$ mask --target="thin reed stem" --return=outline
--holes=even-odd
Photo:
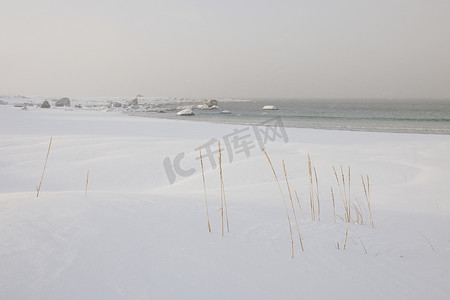
[[[264,149],[261,149],[265,155],[269,163],[272,170],[278,186],[282,199],[285,209],[288,222],[289,226],[291,242],[291,246],[292,258],[294,258],[293,238],[293,236],[291,224],[289,215],[286,203],[278,178],[274,169],[271,161],[267,153]]]
[[[370,182],[368,174],[367,177],[367,189],[368,197],[369,213],[370,221],[373,228],[374,228],[373,217],[372,219],[371,204],[370,187]]]
[[[48,149],[44,166],[40,181],[39,186],[36,187],[37,191],[37,194],[36,196],[38,199],[40,191],[45,172],[48,159],[52,142],[52,137],[51,137],[49,142],[49,146]]]
[[[298,204],[299,207],[302,214],[303,219],[305,219],[305,217],[300,203],[299,198],[295,189],[294,192],[295,193]]]
[[[86,180],[85,195],[85,199],[87,196],[87,192],[89,180],[89,170],[87,171]]]
[[[346,208],[346,218],[347,222],[350,222],[350,207],[348,206],[347,195],[345,181],[345,177],[343,169],[341,164],[341,166],[340,167],[342,179],[342,183],[344,194],[344,200],[345,204],[344,204]]]
[[[225,211],[228,233],[229,231],[229,227],[227,210],[226,203],[224,186],[223,181],[223,174],[221,161],[222,161],[221,149],[220,144],[220,140],[218,141],[219,153],[219,161],[220,175],[221,203],[221,225],[222,223],[221,229],[222,237],[224,234],[224,209],[225,207]]]
[[[435,249],[429,240],[423,233],[419,232],[420,236],[421,234],[422,236],[428,243],[429,244],[433,251],[437,251]]]
[[[344,243],[343,249],[345,250],[346,248],[347,239],[348,235],[348,229],[346,229],[346,231]]]
[[[310,183],[310,201],[311,219],[313,221],[315,221],[315,212],[313,196],[313,182],[312,169],[310,155],[308,152],[308,167]]]
[[[338,186],[341,198],[342,201],[344,206],[345,212],[345,216],[344,221],[347,221],[347,214],[348,209],[347,206],[342,190],[339,178],[336,170],[334,166],[333,165],[333,169]]]
[[[336,223],[336,215],[335,206],[335,202],[334,193],[332,187],[330,187],[332,197],[333,209],[334,219],[334,223]]]
[[[369,178],[367,175],[367,190],[366,187],[366,182],[364,181],[364,177],[361,175],[362,182],[364,190],[366,201],[368,206],[369,214],[369,218],[371,226],[374,228],[373,217],[372,218],[371,207],[371,203],[369,185]]]
[[[351,208],[350,210],[351,204],[351,200],[350,185],[351,181],[350,174],[350,166],[348,166],[348,205],[349,211],[348,218],[350,223],[351,215],[350,217]]]
[[[318,210],[317,213],[318,217],[318,221],[320,221],[320,208],[319,191],[318,179],[316,169],[314,166],[313,170],[314,168],[314,173],[316,186],[316,190],[317,206]]]
[[[203,184],[204,188],[205,201],[206,211],[207,223],[209,232],[211,232],[211,229],[209,217],[208,206],[207,200],[206,185],[205,180],[204,167],[203,163],[201,150],[199,150],[200,154],[200,158],[202,171]]]
[[[353,234],[354,232],[359,239],[362,245],[366,255],[367,254],[368,254],[367,250],[361,238],[357,233],[353,231]]]
[[[291,204],[295,221],[297,230],[302,251],[304,251],[301,234],[300,233],[297,219],[295,211],[293,202],[290,188],[287,175],[285,164],[284,160],[282,161],[284,173],[285,174],[285,178],[289,194]]]
[[[228,234],[230,232],[229,225],[228,217],[227,206],[226,195],[223,181],[223,177],[222,179],[222,186],[224,202],[225,216],[226,220],[227,230]]]

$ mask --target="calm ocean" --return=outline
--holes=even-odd
[[[231,100],[218,102],[220,109],[212,110],[194,110],[195,115],[182,117],[178,116],[172,111],[164,113],[146,113],[147,116],[163,118],[210,122],[219,123],[246,124],[262,124],[265,120],[275,117],[281,117],[283,124],[287,127],[358,131],[412,133],[425,134],[450,134],[450,100],[294,100],[267,100],[235,101]],[[264,105],[274,105],[280,110],[261,110]],[[229,110],[231,114],[220,114],[224,110]],[[181,105],[197,105],[198,103],[185,103]]]

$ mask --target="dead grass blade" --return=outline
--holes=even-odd
[[[304,250],[303,244],[302,242],[302,238],[300,233],[297,219],[295,211],[293,202],[290,188],[287,175],[285,164],[284,160],[282,161],[284,173],[285,174],[285,178],[289,194],[291,204],[295,221],[300,243],[302,250],[303,252]]]
[[[346,231],[344,243],[343,249],[345,250],[346,248],[347,239],[348,235],[348,229],[346,229]]]
[[[314,221],[315,221],[315,211],[313,195],[313,182],[312,167],[311,162],[310,155],[309,153],[307,154],[308,158],[308,167],[310,183],[310,196],[309,194],[310,202],[311,220]]]
[[[87,193],[89,180],[89,171],[88,169],[86,176],[86,181],[85,194],[85,198],[87,197]]]
[[[353,234],[354,232],[360,241],[362,245],[366,255],[367,254],[368,254],[367,250],[361,238],[357,233],[353,231]]]
[[[334,223],[336,223],[336,217],[335,202],[334,193],[332,187],[330,187],[332,198],[333,207]]]
[[[364,177],[361,175],[362,182],[365,196],[368,207],[369,213],[369,218],[371,226],[374,228],[374,224],[371,210],[371,206],[370,191],[370,187],[369,176],[367,176],[367,182],[365,182]],[[367,189],[366,187],[367,184]]]
[[[302,214],[303,219],[305,219],[305,217],[300,203],[298,195],[295,189],[294,192],[295,193],[298,204],[299,207]]]
[[[49,155],[52,143],[52,138],[51,136],[48,149],[44,166],[40,181],[39,186],[36,187],[37,191],[37,193],[36,197],[39,197],[39,195],[41,188],[42,183],[44,176]]]
[[[419,232],[419,233],[428,243],[432,249],[433,251],[437,251],[436,250],[429,240],[423,233]]]
[[[287,207],[286,202],[284,198],[280,184],[278,178],[274,169],[271,161],[267,153],[264,149],[261,149],[265,155],[269,163],[272,170],[278,186],[282,199],[285,209],[287,218],[289,225],[290,234],[291,242],[291,248],[292,258],[294,258],[293,238],[291,223]]]
[[[320,221],[320,208],[319,191],[318,179],[316,169],[314,166],[313,170],[314,168],[314,172],[316,187],[316,191],[317,205],[318,211],[317,209],[318,221]]]
[[[218,141],[219,153],[219,161],[220,175],[221,203],[221,215],[222,225],[221,229],[222,233],[222,237],[224,234],[224,218],[223,220],[224,212],[224,207],[225,209],[225,213],[227,226],[227,230],[229,233],[229,226],[227,210],[227,206],[226,202],[224,185],[223,180],[223,173],[221,161],[222,161],[221,149],[220,144],[220,140]]]
[[[206,211],[207,223],[209,232],[211,232],[211,229],[209,217],[208,206],[207,200],[206,185],[205,180],[204,167],[203,163],[201,150],[199,150],[200,154],[200,158],[202,171],[203,184],[204,188],[205,201]]]

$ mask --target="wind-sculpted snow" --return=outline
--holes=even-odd
[[[221,237],[220,184],[219,171],[207,157],[203,157],[209,214],[212,232],[208,232],[203,185],[198,149],[213,139],[220,139],[225,146],[224,137],[236,132],[245,133],[248,126],[216,124],[134,117],[118,113],[106,113],[94,110],[38,109],[21,110],[11,105],[1,105],[0,110],[0,299],[343,299],[445,299],[450,293],[449,281],[450,191],[448,187],[450,164],[450,137],[445,135],[426,135],[350,132],[286,128],[287,141],[281,138],[266,141],[264,146],[271,159],[286,201],[290,201],[282,166],[284,160],[291,190],[297,192],[302,211],[294,198],[297,219],[305,250],[301,251],[298,237],[294,236],[294,259],[291,258],[290,235],[281,196],[266,157],[256,146],[249,152],[233,152],[232,161],[223,145],[223,180],[228,208],[230,232]],[[344,171],[351,166],[350,197],[352,204],[352,222],[343,222],[345,212],[332,166],[339,170],[341,165]],[[311,222],[309,193],[308,152],[318,176],[321,219]],[[195,170],[192,174],[169,183],[164,165],[165,158],[174,159],[180,153],[185,153],[179,167]],[[369,213],[360,176],[369,175],[371,204],[374,228],[369,224]],[[36,195],[51,137],[52,143],[38,199]],[[330,187],[335,193],[336,219],[335,223]],[[355,206],[364,218],[357,222]],[[217,159],[216,148],[212,148],[212,159]],[[85,197],[87,170],[90,179]]]

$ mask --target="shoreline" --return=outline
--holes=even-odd
[[[376,133],[387,133],[408,134],[431,135],[450,135],[450,128],[446,129],[432,129],[422,128],[410,129],[406,128],[401,129],[373,128],[374,127],[366,128],[355,127],[353,128],[337,128],[321,126],[292,126],[286,125],[283,127],[290,128],[310,129],[336,131],[342,131]],[[221,122],[205,119],[196,119],[196,115],[192,116],[176,116],[176,114],[172,112],[159,113],[153,112],[128,112],[124,111],[123,113],[130,116],[158,119],[173,120],[214,124],[223,124],[247,126],[254,126],[261,125],[261,123],[253,122],[247,122],[236,120],[231,120],[221,119]],[[173,114],[169,117],[164,115]],[[269,115],[267,119],[271,119]]]
[[[110,98],[104,97],[94,98],[82,97],[73,99],[70,107],[57,109],[64,109],[76,111],[90,110],[110,112],[121,112],[127,115],[151,118],[153,119],[184,120],[191,122],[206,122],[210,124],[228,124],[248,126],[259,125],[272,118],[279,118],[285,128],[299,128],[323,130],[361,132],[376,132],[429,135],[450,135],[450,101],[440,100],[432,100],[429,109],[426,101],[401,99],[391,102],[387,100],[369,100],[365,99],[329,100],[324,99],[314,100],[279,100],[263,99],[239,100],[227,99],[219,100],[219,107],[215,109],[200,109],[195,107],[201,102],[193,99],[157,98],[147,97],[134,99],[138,104],[122,106],[133,101],[126,98]],[[0,97],[0,98],[10,102],[8,106],[30,103],[29,110],[40,110],[37,106],[44,98],[34,98]],[[176,116],[177,111],[188,107],[193,108],[194,116]],[[264,105],[276,104],[278,110],[261,110]],[[220,114],[222,110],[228,111],[228,114]],[[123,107],[113,107],[114,103]],[[407,109],[407,114],[403,113],[402,109]],[[52,104],[51,109],[56,109]],[[385,109],[392,106],[392,109]],[[411,109],[406,108],[411,105]]]

